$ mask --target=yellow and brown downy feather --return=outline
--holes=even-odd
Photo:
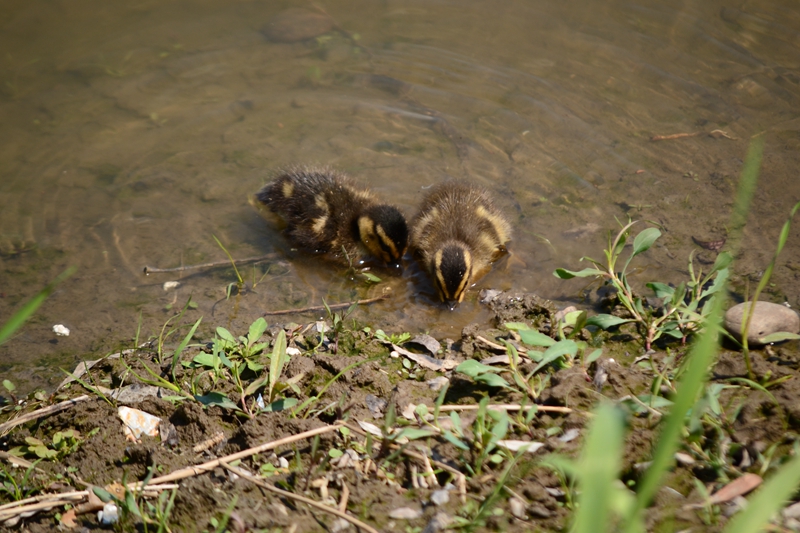
[[[297,167],[283,172],[272,182],[264,186],[256,195],[256,200],[268,207],[286,222],[286,233],[292,245],[315,253],[326,254],[335,260],[359,262],[365,253],[391,265],[396,265],[407,249],[409,230],[405,219],[396,207],[381,203],[367,190],[356,186],[351,179],[342,173],[327,168]]]
[[[463,300],[466,289],[470,287],[491,269],[491,263],[506,252],[506,245],[511,237],[511,225],[495,206],[488,192],[482,188],[463,181],[449,180],[434,187],[426,196],[412,224],[411,245],[428,271],[439,296],[452,309]]]

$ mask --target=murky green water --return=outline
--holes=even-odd
[[[143,336],[150,336],[191,295],[206,323],[242,329],[261,312],[371,296],[381,290],[357,284],[307,256],[292,255],[283,239],[246,201],[281,166],[298,163],[328,164],[346,171],[412,216],[425,188],[449,176],[467,177],[493,190],[515,224],[514,257],[482,282],[485,287],[521,289],[562,301],[577,299],[583,285],[553,278],[554,267],[576,268],[581,255],[600,256],[606,232],[628,216],[658,222],[666,234],[640,262],[642,280],[681,281],[694,238],[712,240],[724,236],[740,167],[751,135],[762,132],[767,140],[763,170],[738,266],[740,273],[756,277],[769,261],[779,229],[800,191],[800,14],[794,0],[740,3],[734,8],[723,1],[564,3],[539,1],[413,2],[341,0],[319,3],[342,29],[305,42],[270,43],[259,30],[282,9],[304,3],[254,1],[28,2],[7,2],[0,15],[0,321],[70,264],[80,267],[15,339],[0,348],[0,372],[25,388],[53,383],[80,358],[95,358],[135,335],[140,311]],[[424,330],[457,339],[464,324],[484,318],[474,299],[452,314],[432,305],[413,266],[402,278],[389,280],[395,298],[358,312],[361,321],[392,329]],[[226,259],[211,235],[216,235],[237,258],[279,252],[253,293],[225,302],[225,286],[235,278],[230,268],[183,275],[179,289],[165,292],[161,285],[177,275],[142,275],[144,265],[165,267]],[[775,275],[774,298],[800,305],[798,230],[790,240]],[[244,268],[245,277],[261,279],[267,264]],[[695,136],[652,142],[651,136],[698,132]],[[58,322],[70,327],[72,335],[56,338],[51,329]]]

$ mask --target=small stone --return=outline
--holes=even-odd
[[[520,499],[516,497],[509,498],[509,509],[511,514],[516,518],[520,520],[524,520],[527,518],[526,513],[526,507],[525,503]]]
[[[418,510],[407,507],[401,507],[393,510],[389,512],[389,517],[393,519],[397,519],[412,520],[416,519],[422,516],[422,512]]]
[[[68,328],[61,324],[57,324],[53,326],[53,332],[58,336],[69,336],[70,332]]]
[[[749,344],[764,344],[761,340],[768,335],[779,332],[786,332],[795,334],[800,332],[800,316],[793,310],[785,306],[769,302],[759,301],[755,304],[747,339]],[[741,340],[742,317],[745,309],[749,308],[750,302],[745,302],[732,307],[726,312],[724,321],[725,329],[738,340]]]
[[[421,533],[436,533],[447,528],[450,524],[452,520],[451,520],[450,516],[443,512],[439,512],[431,519]]]
[[[346,530],[350,528],[352,524],[348,521],[342,518],[338,518],[332,525],[331,530],[334,533],[338,533]]]
[[[438,490],[434,491],[431,495],[431,502],[436,505],[439,506],[443,505],[449,502],[449,494],[447,490],[441,489],[443,490]]]
[[[449,378],[442,376],[429,380],[425,382],[431,390],[435,392],[441,390],[444,385],[449,383]]]
[[[164,283],[162,287],[164,291],[168,291],[172,289],[175,289],[180,286],[180,282],[176,281],[168,281]]]

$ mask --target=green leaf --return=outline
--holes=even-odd
[[[238,341],[226,328],[219,326],[221,327],[217,327],[216,332],[219,338],[225,341],[230,344],[234,345],[238,345]]]
[[[458,448],[465,451],[469,451],[469,446],[454,435],[448,431],[443,432],[443,437],[452,444]]]
[[[528,324],[521,322],[508,322],[503,325],[509,330],[522,331],[526,331],[532,329]]]
[[[197,395],[193,397],[203,405],[207,407],[214,406],[240,411],[241,409],[223,393],[217,392],[212,392],[201,396]]]
[[[199,352],[192,360],[192,362],[198,365],[204,366],[212,368],[215,366],[215,363],[218,358],[213,353]]]
[[[626,319],[607,314],[600,314],[589,317],[587,320],[586,325],[593,325],[605,330],[618,325],[632,321],[632,319]]]
[[[435,434],[435,432],[429,430],[413,428],[403,428],[393,439],[395,440],[404,437],[410,440],[414,440],[431,436]]]
[[[259,317],[250,325],[247,340],[248,338],[248,346],[252,345],[259,340],[266,330],[268,326],[267,322],[263,317]]]
[[[479,363],[478,361],[471,359],[460,363],[456,368],[456,372],[463,373],[474,379],[479,375],[496,372],[499,370],[493,367]]]
[[[598,359],[600,355],[602,355],[603,350],[601,349],[596,349],[587,356],[584,359],[584,365],[588,365]]]
[[[113,497],[109,492],[102,488],[97,486],[92,486],[92,490],[98,498],[102,501],[106,503],[112,501]]]
[[[14,385],[10,380],[6,379],[2,381],[3,386],[8,392],[13,393],[16,389],[15,385]]]
[[[300,402],[295,398],[282,398],[271,403],[264,408],[261,412],[276,412],[285,410],[293,407]]]
[[[544,353],[541,360],[530,374],[532,375],[552,362],[566,355],[573,357],[577,354],[578,347],[574,340],[567,339],[559,342],[548,348]]]
[[[529,330],[527,331],[519,331],[520,338],[523,343],[530,346],[549,347],[555,344],[557,342],[548,336],[541,333],[535,330]]]
[[[718,255],[712,268],[711,273],[719,271],[728,267],[733,261],[733,257],[731,253],[727,251],[723,251]]]
[[[495,387],[510,388],[509,384],[505,379],[498,375],[493,373],[484,373],[474,377],[475,381],[483,382],[491,387]]]
[[[759,339],[759,342],[763,344],[768,344],[777,342],[781,342],[787,340],[795,340],[800,339],[800,335],[788,332],[776,332]]]
[[[571,279],[577,277],[602,276],[603,272],[596,268],[587,268],[580,271],[571,271],[561,268],[559,268],[554,271],[554,276],[555,276],[561,279]]]
[[[664,300],[671,299],[674,293],[675,293],[675,289],[666,284],[657,282],[652,282],[645,285],[654,292],[656,297]]]
[[[632,256],[635,256],[648,250],[661,235],[661,231],[656,228],[652,227],[644,230],[638,234],[634,240]]]

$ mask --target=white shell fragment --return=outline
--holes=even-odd
[[[101,524],[106,525],[114,524],[118,521],[119,517],[118,508],[114,502],[107,502],[104,506],[102,510],[98,511],[98,520]]]
[[[516,440],[499,440],[497,445],[513,452],[521,451],[523,450],[529,453],[534,453],[544,446],[544,444],[539,442]]]
[[[180,282],[176,281],[168,281],[163,284],[163,290],[165,291],[169,291],[169,290],[178,288],[180,286]]]
[[[54,333],[58,336],[69,336],[70,332],[68,328],[61,324],[55,324],[52,329]]]
[[[407,507],[401,507],[393,510],[389,512],[389,517],[393,519],[398,519],[413,520],[418,518],[422,516],[422,512],[418,510]]]
[[[287,347],[286,350],[286,354],[290,356],[298,356],[302,354],[301,350],[299,348],[295,347]]]
[[[162,419],[140,410],[123,406],[118,408],[118,413],[123,422],[123,430],[127,440],[137,441],[144,435],[155,437],[158,435],[158,426]]]

